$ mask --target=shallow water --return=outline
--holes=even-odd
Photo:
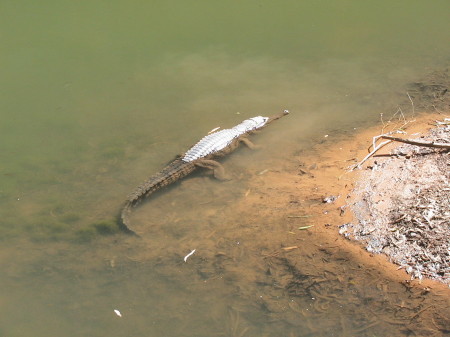
[[[248,182],[268,167],[289,167],[288,155],[309,147],[325,134],[343,132],[380,119],[380,112],[394,111],[407,83],[447,64],[450,51],[447,14],[450,8],[447,1],[435,1],[432,6],[420,1],[377,2],[372,5],[355,1],[284,2],[250,1],[212,3],[205,1],[108,2],[94,1],[87,3],[59,2],[3,1],[0,5],[0,117],[1,168],[0,173],[0,236],[2,240],[0,286],[7,290],[0,295],[0,336],[148,335],[153,336],[270,335],[311,333],[297,317],[284,324],[267,323],[267,305],[258,301],[258,274],[267,272],[266,260],[260,259],[264,244],[252,241],[249,226],[255,215],[232,205],[248,191]],[[133,218],[146,232],[142,241],[120,234],[114,220],[128,192],[216,126],[229,127],[253,115],[268,115],[286,108],[293,113],[255,137],[266,149],[255,154],[242,150],[224,163],[234,180],[222,185],[201,174],[168,190],[138,210]],[[191,257],[192,264],[183,264],[182,257],[197,246],[199,253]],[[343,310],[349,313],[338,326],[352,326],[351,310]],[[243,236],[252,243],[242,248],[238,236]],[[277,223],[263,223],[276,233]],[[124,312],[121,319],[114,315],[113,308]],[[282,291],[272,296],[289,296]],[[311,269],[311,260],[303,268]]]

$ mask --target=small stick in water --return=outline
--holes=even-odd
[[[221,128],[219,127],[217,127],[208,132],[208,134],[210,134],[218,130],[219,129]]]

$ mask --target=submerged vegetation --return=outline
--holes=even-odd
[[[94,239],[100,236],[107,235],[111,235],[119,232],[119,227],[117,221],[111,220],[106,220],[104,221],[94,222],[75,231],[74,241],[80,243],[84,243],[89,242]]]

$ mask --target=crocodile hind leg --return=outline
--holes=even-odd
[[[219,180],[229,180],[231,179],[226,176],[224,167],[218,162],[213,160],[202,159],[195,161],[195,165],[201,167],[205,168],[210,169],[213,171],[214,177],[218,179]]]

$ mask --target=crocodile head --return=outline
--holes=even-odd
[[[243,122],[233,128],[233,129],[238,130],[241,134],[254,130],[261,128],[266,124],[269,119],[268,117],[257,116],[243,121]]]

